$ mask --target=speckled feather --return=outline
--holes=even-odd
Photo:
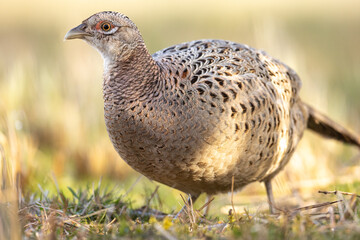
[[[203,192],[210,194],[230,191],[233,175],[235,180],[235,188],[240,188],[252,182],[269,180],[281,170],[289,160],[311,119],[310,127],[324,135],[360,146],[358,138],[345,130],[301,101],[299,95],[301,82],[297,74],[289,67],[261,51],[237,43],[220,40],[201,40],[176,45],[150,55],[136,26],[124,15],[112,12],[104,12],[95,15],[84,21],[84,30],[91,32],[92,38],[86,36],[85,40],[97,48],[102,54],[105,60],[105,66],[103,88],[106,126],[111,140],[118,154],[132,167],[149,178],[196,196]],[[113,35],[97,34],[92,27],[103,18],[119,27],[120,32]]]
[[[143,75],[147,75],[151,72],[151,81],[155,79],[157,85],[141,97],[137,96],[135,101],[122,100],[116,108],[111,102],[111,110],[106,108],[106,122],[111,139],[120,156],[133,168],[150,178],[188,193],[195,194],[203,192],[211,194],[230,190],[232,176],[235,175],[235,186],[239,188],[251,182],[263,180],[276,174],[287,163],[305,128],[308,117],[297,94],[300,87],[300,80],[293,70],[263,53],[247,46],[221,40],[203,40],[177,45],[153,54],[154,63]],[[122,69],[111,68],[110,72],[123,73]],[[105,87],[105,100],[110,100]],[[110,77],[108,82],[115,82]],[[143,77],[139,79],[144,84]]]

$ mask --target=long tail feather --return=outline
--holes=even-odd
[[[326,137],[332,138],[343,142],[348,144],[352,144],[360,147],[360,138],[343,127],[339,124],[329,118],[318,111],[312,107],[304,103],[305,106],[308,110],[309,116],[307,126],[310,129]]]

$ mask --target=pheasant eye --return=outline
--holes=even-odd
[[[96,24],[95,28],[97,31],[103,34],[109,35],[115,33],[119,27],[115,26],[109,21],[100,21]]]
[[[111,30],[112,26],[110,23],[106,22],[105,22],[101,24],[101,29],[106,32]]]

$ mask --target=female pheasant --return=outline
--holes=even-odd
[[[127,17],[121,13],[107,11],[93,15],[67,33],[65,39],[82,39],[97,49],[105,60],[103,87],[105,118],[106,126],[111,140],[118,154],[133,168],[149,178],[190,194],[194,201],[202,193],[212,194],[230,191],[233,177],[235,189],[239,189],[254,181],[264,181],[271,207],[273,200],[270,181],[288,162],[307,127],[323,135],[360,147],[360,141],[357,137],[301,101],[299,94],[301,82],[297,74],[289,67],[263,52],[241,44],[220,40],[199,40],[176,45],[150,55],[136,25]]]

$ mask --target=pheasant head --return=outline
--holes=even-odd
[[[108,11],[100,12],[91,16],[85,20],[78,26],[70,30],[65,36],[65,40],[76,39],[80,39],[84,40],[99,51],[103,57],[105,61],[110,60],[124,60],[129,57],[134,49],[139,45],[143,45],[143,40],[141,35],[135,24],[126,16],[120,13]]]

